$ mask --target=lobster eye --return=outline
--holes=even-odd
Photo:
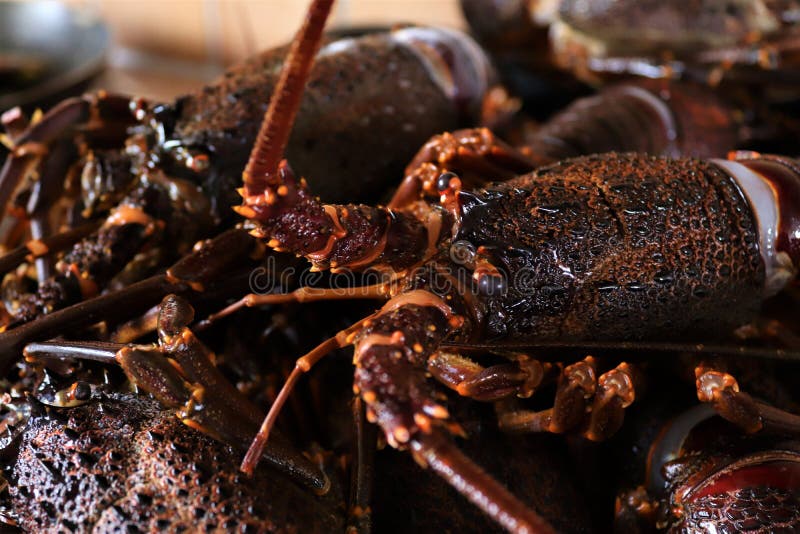
[[[438,178],[436,182],[436,187],[439,192],[443,192],[449,189],[451,180],[454,178],[458,178],[456,174],[451,172],[446,172],[441,174]]]

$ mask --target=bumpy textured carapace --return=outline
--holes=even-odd
[[[384,206],[323,203],[283,157],[333,0],[314,0],[304,27],[292,46],[243,175],[242,204],[236,208],[270,249],[306,257],[315,269],[370,271],[383,275],[375,285],[353,289],[351,297],[384,298],[386,305],[301,357],[269,412],[241,468],[252,473],[293,384],[325,354],[343,346],[354,345],[354,390],[364,404],[367,419],[379,425],[389,445],[410,450],[418,463],[433,470],[504,527],[515,532],[552,532],[549,523],[461,453],[450,440],[462,431],[442,401],[431,377],[465,396],[487,401],[530,396],[546,379],[557,380],[554,408],[531,415],[513,411],[499,414],[504,428],[556,432],[578,429],[591,440],[605,439],[620,427],[624,410],[635,398],[635,375],[626,363],[604,372],[592,357],[561,368],[516,353],[506,354],[511,361],[487,367],[445,348],[445,343],[516,343],[645,340],[722,336],[753,317],[760,303],[794,277],[800,256],[800,219],[796,211],[800,194],[800,167],[795,160],[748,153],[726,160],[681,159],[612,153],[570,159],[500,183],[487,184],[491,172],[481,177],[481,168],[516,176],[528,162],[490,146],[484,154],[465,144],[452,149],[471,164],[471,180],[437,167],[438,161],[416,161],[437,175]],[[756,432],[774,413],[740,395],[734,379],[709,371],[698,376],[698,391],[720,411]],[[289,295],[253,295],[241,302],[251,305],[343,298],[341,290],[303,288]],[[157,369],[138,359],[150,380],[140,385],[153,391],[174,376],[186,379],[190,368]],[[125,366],[135,349],[127,348],[115,353]],[[445,84],[458,101],[460,83]],[[197,339],[182,324],[183,339]],[[171,333],[163,349],[173,350]],[[191,397],[200,390],[187,387]]]
[[[335,477],[333,489],[324,497],[313,496],[272,471],[264,470],[252,478],[242,477],[228,447],[182,425],[171,412],[165,411],[154,401],[136,395],[112,393],[79,407],[68,409],[37,406],[14,447],[17,453],[3,452],[11,457],[5,475],[10,484],[9,494],[2,499],[9,504],[18,525],[27,532],[98,531],[197,531],[285,532],[289,527],[304,531],[332,532],[344,530],[343,495]]]
[[[13,326],[90,297],[103,290],[128,266],[122,285],[153,272],[186,253],[196,240],[210,236],[220,219],[229,224],[240,173],[275,85],[286,48],[267,51],[225,73],[218,81],[169,104],[157,104],[103,93],[66,100],[30,126],[18,112],[4,115],[11,152],[0,174],[0,203],[4,208],[18,188],[28,189],[25,179],[40,171],[43,178],[30,187],[47,184],[49,195],[35,193],[22,217],[41,223],[55,208],[66,176],[75,182],[67,220],[59,222],[78,226],[87,218],[106,217],[100,229],[90,228],[59,246],[73,247],[51,271],[48,253],[58,252],[50,227],[34,233],[15,263],[8,262],[6,272],[32,253],[41,272],[38,290],[28,295],[21,290],[22,283],[8,283],[5,298]],[[289,157],[310,176],[325,176],[316,186],[323,197],[334,200],[374,198],[386,188],[388,176],[398,175],[415,150],[432,134],[475,122],[492,73],[486,56],[470,38],[456,31],[432,28],[408,28],[329,41],[315,63],[288,148]],[[142,252],[135,267],[129,264]]]
[[[510,531],[548,531],[550,526],[452,448],[446,434],[456,432],[428,377],[427,372],[462,394],[487,399],[530,394],[541,380],[528,360],[519,357],[513,370],[501,367],[485,369],[462,356],[442,354],[442,342],[512,342],[655,339],[672,339],[675,335],[721,336],[752,318],[761,302],[793,278],[799,258],[794,198],[800,191],[800,176],[796,161],[743,153],[730,160],[674,159],[611,153],[568,160],[507,181],[467,192],[458,176],[447,172],[425,186],[439,191],[439,202],[428,201],[422,186],[419,195],[395,198],[390,207],[322,204],[281,158],[282,137],[277,132],[291,122],[296,81],[270,108],[244,176],[243,205],[236,210],[256,224],[255,234],[268,239],[268,246],[307,257],[316,269],[373,269],[390,274],[390,280],[355,293],[390,299],[383,308],[298,360],[296,368],[270,412],[242,467],[251,470],[293,382],[328,350],[354,344],[355,390],[366,404],[368,418],[380,425],[390,445],[410,449],[420,463],[434,469]],[[634,399],[634,377],[625,364],[598,376],[593,358],[565,368],[554,410],[536,419],[536,429],[558,432],[584,424],[587,438],[602,439],[619,428],[622,412]],[[297,47],[298,58],[284,79],[299,80],[311,59],[308,52],[327,2],[315,2]],[[464,145],[462,156],[473,156],[474,168],[498,155],[493,149],[477,155]]]

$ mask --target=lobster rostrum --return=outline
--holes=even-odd
[[[753,317],[762,301],[794,278],[799,253],[793,197],[800,191],[800,167],[791,159],[743,152],[728,160],[673,159],[616,153],[572,159],[474,191],[463,190],[458,176],[444,172],[436,182],[440,202],[412,199],[394,202],[392,207],[322,204],[282,158],[287,134],[331,1],[314,1],[268,113],[244,174],[243,205],[236,210],[255,224],[254,234],[266,238],[271,248],[305,256],[316,269],[375,269],[389,277],[375,285],[353,289],[351,296],[389,299],[385,306],[300,358],[243,462],[243,470],[252,471],[288,392],[297,379],[331,349],[354,344],[355,390],[391,445],[410,449],[420,463],[435,470],[510,531],[546,531],[551,528],[456,450],[446,434],[458,432],[428,379],[428,373],[463,395],[486,399],[530,395],[548,373],[542,363],[520,355],[507,365],[485,368],[462,356],[444,350],[444,343],[574,341],[669,340],[678,333],[702,338],[721,337]],[[592,357],[563,369],[553,410],[502,414],[500,423],[507,428],[559,432],[579,426],[589,439],[603,439],[620,427],[623,411],[635,398],[635,377],[627,363],[601,374]],[[699,375],[701,399],[712,403],[721,414],[751,431],[783,424],[795,416],[768,408],[740,392],[733,378],[709,369]],[[243,304],[342,298],[335,290],[312,292],[302,288],[292,295],[249,296]]]

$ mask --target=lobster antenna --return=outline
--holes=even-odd
[[[293,123],[301,102],[305,86],[317,52],[321,44],[323,30],[334,0],[312,0],[303,24],[293,40],[288,54],[243,175],[243,180],[247,193],[254,195],[262,193],[268,186],[271,178],[277,175],[278,167],[283,157]]]

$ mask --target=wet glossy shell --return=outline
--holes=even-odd
[[[565,161],[479,193],[462,195],[463,225],[457,238],[471,242],[476,247],[485,246],[493,261],[508,277],[508,291],[500,297],[484,297],[483,304],[487,313],[484,338],[528,339],[674,339],[683,334],[705,339],[724,334],[753,316],[762,297],[765,274],[751,209],[733,181],[714,165],[697,161],[608,154]]]
[[[348,202],[369,200],[402,177],[403,169],[418,148],[432,135],[457,128],[466,118],[413,51],[392,39],[388,32],[355,39],[338,41],[324,47],[313,68],[285,155],[299,176],[306,177],[313,192],[328,202]],[[227,167],[229,183],[218,184],[221,194],[228,190],[236,203],[235,189],[240,186],[241,175],[276,83],[285,47],[263,53],[228,71],[219,81],[192,95],[179,100],[176,106],[179,114],[174,135],[184,144],[210,150]]]
[[[745,532],[756,534],[796,532],[800,527],[800,492],[757,486],[706,496],[685,505],[683,522],[673,528],[673,532],[687,533],[714,530],[718,532]]]

